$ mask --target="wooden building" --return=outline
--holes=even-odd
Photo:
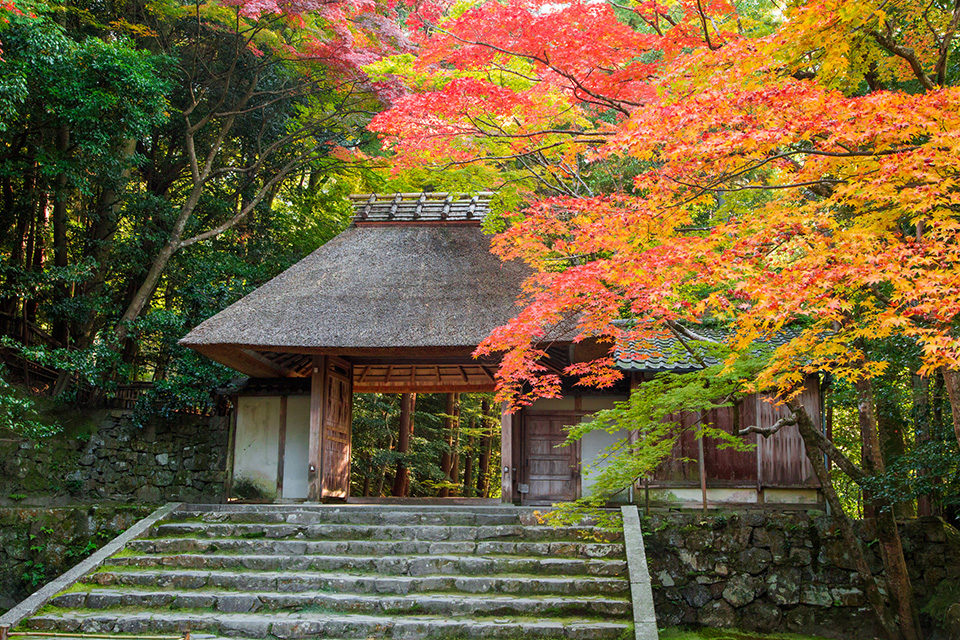
[[[422,193],[356,197],[354,219],[349,228],[277,277],[195,328],[180,342],[251,377],[251,383],[237,398],[231,447],[233,484],[252,483],[260,494],[276,500],[344,499],[349,497],[352,397],[357,392],[420,393],[493,391],[496,361],[473,359],[472,352],[493,328],[504,323],[518,311],[516,300],[528,271],[523,264],[503,263],[490,252],[490,239],[480,228],[491,193],[459,198],[448,194]],[[628,374],[619,388],[542,401],[502,419],[502,500],[534,505],[576,498],[590,490],[593,464],[607,445],[626,434],[591,434],[574,447],[556,447],[565,437],[564,427],[627,396],[630,386],[659,371],[689,368],[691,364],[655,353],[637,357],[635,346],[621,345],[617,362]],[[820,503],[816,482],[795,428],[787,427],[746,454],[717,449],[712,442],[686,438],[678,445],[677,456],[624,500],[677,503]],[[773,407],[755,398],[709,418],[720,427],[776,420]],[[556,367],[589,357],[588,346],[559,343],[549,349]],[[814,416],[820,417],[820,389],[813,378],[803,399]]]

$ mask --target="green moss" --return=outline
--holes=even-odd
[[[676,628],[660,630],[660,640],[825,640],[816,636],[808,636],[793,634],[768,634],[722,629],[705,629],[687,630]]]
[[[960,581],[952,580],[943,580],[937,586],[927,603],[922,607],[921,611],[929,616],[940,624],[944,623],[947,611],[952,606],[960,602]]]

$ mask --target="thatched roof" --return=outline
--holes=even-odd
[[[380,221],[358,219],[367,198],[356,206],[359,215],[354,225],[275,278],[195,328],[180,343],[251,375],[264,375],[258,359],[276,360],[282,353],[345,353],[381,350],[404,351],[413,356],[425,349],[452,347],[474,348],[495,328],[517,313],[516,299],[528,270],[523,264],[502,262],[490,252],[490,238],[479,228],[479,220],[473,217],[478,208],[486,209],[486,201],[467,199],[471,220],[462,215],[459,220]]]

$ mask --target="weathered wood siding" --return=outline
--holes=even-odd
[[[710,438],[704,439],[704,461],[708,486],[818,487],[796,426],[785,426],[777,433],[767,438],[751,435],[746,439],[757,446],[750,451],[739,451],[720,447],[720,441]],[[777,408],[759,396],[754,395],[745,399],[736,406],[713,410],[703,417],[704,422],[732,434],[751,424],[769,426],[788,412],[785,408]],[[699,484],[698,447],[693,431],[689,429],[684,432],[671,457],[660,466],[651,479],[653,484],[668,486],[691,486]],[[806,387],[799,399],[817,425],[820,420],[820,392],[816,377],[812,376],[807,379]],[[692,427],[699,419],[696,413],[671,414],[670,419],[678,421],[685,427]]]

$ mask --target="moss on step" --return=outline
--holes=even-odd
[[[660,640],[827,640],[818,636],[799,635],[790,633],[786,634],[767,634],[756,632],[741,631],[733,629],[711,629],[707,628],[688,630],[677,628],[668,628],[660,631]]]

